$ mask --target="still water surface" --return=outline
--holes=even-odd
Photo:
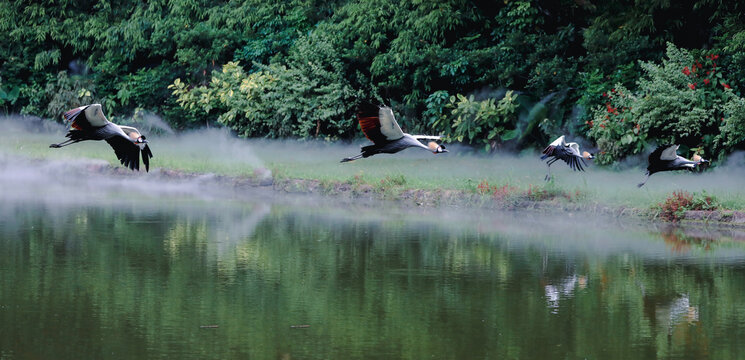
[[[681,230],[579,215],[555,217],[538,213],[458,212],[451,210],[386,210],[380,205],[358,206],[309,201],[276,203],[266,200],[191,199],[177,196],[124,201],[98,196],[90,203],[75,195],[66,201],[34,200],[35,196],[12,196],[8,191],[0,204],[0,359],[160,358],[197,359],[324,359],[333,358],[538,359],[743,358],[745,346],[745,246],[728,233],[691,235]]]

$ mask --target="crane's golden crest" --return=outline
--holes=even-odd
[[[590,152],[585,151],[584,150],[582,154],[583,158],[588,159],[588,160],[593,158],[592,154],[588,153]]]
[[[694,154],[692,158],[693,161],[699,162],[703,159],[702,158],[700,155],[696,154]]]
[[[439,145],[436,142],[432,141],[428,143],[428,148],[434,152],[436,152],[438,148]]]

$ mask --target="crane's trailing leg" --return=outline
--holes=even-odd
[[[82,140],[77,139],[73,140],[74,139],[69,139],[61,143],[55,144],[50,144],[49,147],[52,148],[59,148],[76,143]]]
[[[358,154],[358,155],[351,157],[344,158],[339,162],[347,162],[359,159],[363,157],[363,154]]]
[[[649,171],[647,171],[645,179],[640,183],[636,186],[640,188],[646,183],[650,176],[651,175]]]
[[[551,177],[550,170],[551,163],[552,164],[558,160],[560,159],[558,158],[553,158],[547,162],[548,172],[544,180],[546,181],[550,181]]]

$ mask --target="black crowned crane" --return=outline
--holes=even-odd
[[[91,104],[72,109],[63,114],[65,120],[71,122],[70,129],[66,135],[69,139],[61,143],[51,144],[49,148],[59,148],[86,140],[105,140],[114,150],[117,157],[124,166],[134,170],[139,170],[140,152],[147,172],[149,169],[149,159],[153,157],[145,137],[135,127],[121,126],[108,121],[104,115],[100,104]]]
[[[648,165],[645,179],[636,186],[642,187],[647,181],[652,174],[663,171],[682,170],[692,170],[702,164],[710,162],[697,155],[694,155],[694,160],[690,160],[676,154],[680,145],[671,144],[657,147],[648,157]]]
[[[586,151],[580,153],[579,146],[577,143],[573,142],[567,143],[563,134],[542,151],[541,161],[550,158],[547,162],[548,169],[548,173],[545,178],[546,181],[551,180],[550,167],[555,161],[562,160],[567,163],[572,170],[577,171],[584,171],[583,165],[586,166],[585,159],[589,160],[595,158],[592,154]]]
[[[396,153],[410,147],[418,147],[434,153],[435,154],[448,152],[445,147],[432,141],[425,145],[419,140],[439,140],[440,136],[412,135],[403,132],[396,121],[391,108],[369,104],[365,104],[360,107],[358,115],[359,124],[363,132],[368,139],[374,143],[373,145],[365,146],[361,148],[361,154],[355,156],[342,159],[341,162],[347,162],[362,158],[366,158],[381,153],[387,153],[391,154]]]

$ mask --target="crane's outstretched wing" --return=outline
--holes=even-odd
[[[579,146],[577,143],[573,142],[569,143],[567,143],[567,145],[570,151],[573,155],[581,157],[582,155],[579,150]]]
[[[106,125],[109,123],[103,114],[101,104],[89,104],[91,105],[86,105],[70,110],[63,114],[64,119],[71,122],[70,127],[71,129],[80,130],[88,130],[92,128],[98,128]]]
[[[85,115],[85,111],[89,105],[85,105],[68,111],[63,114],[65,121],[71,122],[70,127],[71,129],[80,130],[87,130],[92,128],[93,126],[89,121]]]
[[[554,140],[549,146],[552,146],[556,147],[560,145],[567,145],[567,143],[565,141],[565,135],[561,135],[561,136]]]
[[[586,163],[584,163],[584,159],[579,154],[575,154],[575,151],[570,147],[560,145],[554,148],[553,155],[567,163],[572,170],[577,171],[584,171],[583,164],[586,166]]]
[[[565,149],[569,145],[565,141],[565,135],[562,135],[556,139],[545,148],[542,152],[541,160],[544,160],[549,157],[553,156],[558,157],[557,153],[557,149]]]
[[[393,117],[392,113],[389,108],[383,108],[376,105],[364,103],[359,107],[358,118],[361,129],[367,138],[374,143],[378,145],[382,145],[399,139],[403,137],[403,133]]]
[[[678,155],[677,154],[677,150],[680,145],[671,144],[667,144],[659,146],[650,154],[648,159],[649,163],[652,163],[659,160],[671,161],[676,159]]]
[[[395,119],[394,115],[390,107],[381,107],[379,111],[379,115],[381,130],[388,140],[395,140],[399,139],[405,135]]]
[[[548,146],[542,151],[542,155],[539,159],[544,160],[549,157],[556,156],[556,149],[563,146],[559,145],[553,145],[553,142],[552,144]]]
[[[113,148],[118,159],[120,160],[121,164],[133,170],[139,170],[140,152],[140,148],[125,136],[117,135],[106,139],[107,143]]]
[[[679,145],[671,145],[664,149],[661,154],[660,157],[661,160],[674,160],[678,157],[677,152]]]

